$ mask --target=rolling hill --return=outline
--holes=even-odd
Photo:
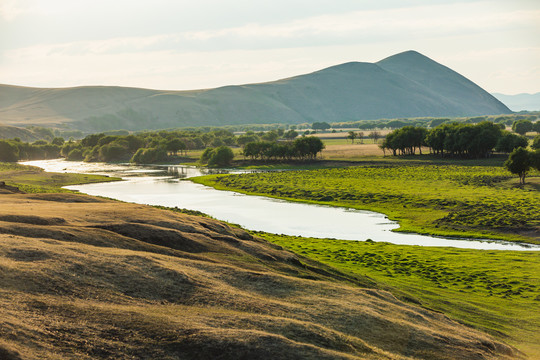
[[[212,219],[76,194],[21,194],[0,185],[0,329],[0,358],[9,360],[30,359],[377,359],[500,359],[521,358],[520,352],[478,331],[451,320],[443,314],[403,302],[368,278],[348,275],[292,253],[243,231]]]
[[[475,84],[448,68],[415,51],[407,51],[374,63],[350,62],[311,73],[272,82],[237,86],[227,86],[214,89],[187,91],[168,91],[115,87],[88,87],[45,89],[0,85],[0,123],[19,126],[32,124],[36,125],[65,126],[89,132],[116,129],[140,130],[176,127],[266,123],[297,123],[321,121],[334,122],[367,119],[434,116],[470,116],[511,113],[506,106]]]

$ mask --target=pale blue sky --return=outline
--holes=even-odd
[[[413,49],[459,72],[489,91],[510,94],[540,91],[540,0],[451,1],[389,0],[384,1],[340,0],[276,0],[272,1],[222,0],[177,1],[163,0],[0,0],[0,83],[42,87],[58,87],[88,85],[112,85],[181,90],[268,81],[314,71],[326,67],[350,61],[373,62],[402,51]]]

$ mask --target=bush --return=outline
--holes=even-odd
[[[82,149],[78,148],[75,148],[69,152],[67,156],[67,160],[72,161],[80,161],[84,159],[84,157]]]
[[[210,148],[206,149],[201,156],[201,162],[205,163],[207,162],[209,166],[216,167],[221,167],[230,166],[234,156],[232,149],[226,146],[220,146],[214,149]]]
[[[167,153],[165,149],[159,148],[139,148],[133,156],[130,161],[134,163],[145,164],[149,164],[163,161],[167,159]]]

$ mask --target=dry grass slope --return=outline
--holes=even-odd
[[[402,303],[388,292],[378,289],[370,279],[348,277],[332,269],[305,259],[236,228],[211,219],[180,214],[139,205],[122,203],[73,194],[0,194],[0,351],[1,359],[133,359],[497,359],[515,358],[521,356],[514,349],[479,332],[452,321],[442,314]]]

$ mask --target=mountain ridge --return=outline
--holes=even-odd
[[[104,86],[87,86],[71,88],[35,88],[0,85],[0,121],[7,125],[46,125],[63,126],[91,132],[123,128],[130,130],[155,129],[188,126],[203,126],[263,123],[287,123],[294,124],[318,121],[334,122],[384,118],[447,116],[451,117],[502,114],[511,112],[505,105],[474,83],[452,70],[415,51],[407,51],[384,59],[376,63],[353,61],[333,66],[310,73],[269,82],[226,86],[210,89],[176,91]]]
[[[535,93],[522,93],[513,95],[509,95],[500,93],[492,93],[492,95],[498,99],[506,104],[511,110],[516,111],[540,111],[540,92]]]

